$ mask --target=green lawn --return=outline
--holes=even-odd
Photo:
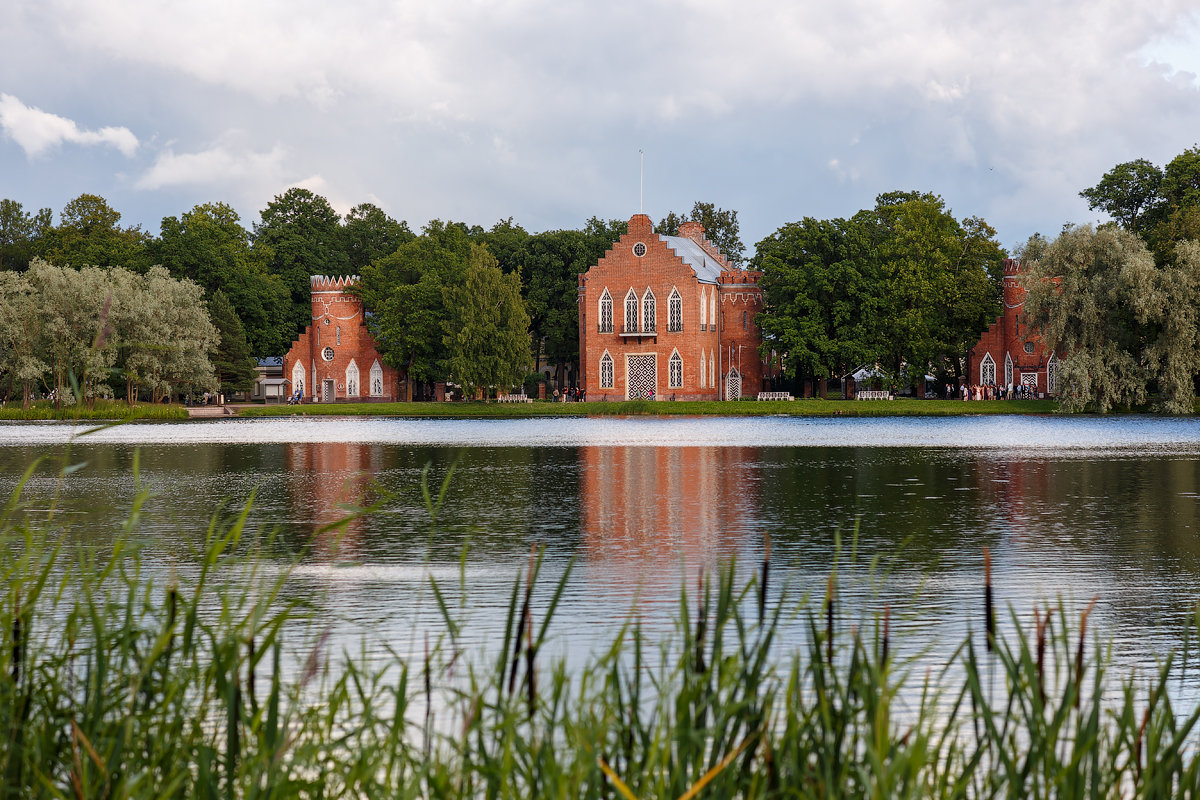
[[[52,403],[44,401],[35,402],[26,410],[19,401],[10,401],[0,408],[0,420],[24,420],[28,421],[51,420],[68,421],[77,419],[82,420],[122,421],[133,420],[176,420],[189,418],[186,409],[179,404],[138,404],[133,407],[122,401],[98,400],[92,410],[81,406],[73,406],[56,409]]]
[[[807,416],[949,416],[979,414],[1041,414],[1055,412],[1058,403],[1050,400],[992,401],[921,400],[901,398],[893,401],[858,401],[803,399],[791,401],[746,401],[730,402],[708,401],[637,401],[570,403],[538,402],[526,404],[504,404],[479,402],[359,403],[314,404],[298,406],[278,405],[241,408],[238,415],[245,417],[299,415],[304,416],[389,416],[447,418],[498,418],[619,416],[755,416],[778,415]]]

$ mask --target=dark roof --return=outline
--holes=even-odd
[[[278,367],[282,368],[284,359],[281,355],[273,357],[261,358],[257,359],[257,365],[261,367]]]

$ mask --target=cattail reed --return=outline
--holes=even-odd
[[[255,661],[256,649],[254,637],[252,633],[247,642],[247,660],[248,664],[247,687],[247,693],[252,709],[256,709],[257,703],[255,689],[256,678],[255,673]]]
[[[427,631],[424,637],[424,649],[425,653],[423,675],[423,686],[426,703],[424,726],[424,746],[426,759],[430,756],[432,733],[432,696],[429,636]]]
[[[1076,686],[1075,707],[1079,707],[1082,690],[1082,683],[1084,664],[1085,641],[1087,629],[1087,620],[1098,599],[1098,594],[1090,602],[1081,615],[1079,636],[1075,664],[1075,680]]]
[[[759,598],[759,622],[760,626],[764,623],[765,617],[765,606],[768,588],[770,559],[771,551],[771,542],[770,531],[764,532],[764,553],[761,568],[761,576]]]
[[[883,615],[882,638],[880,656],[880,664],[881,668],[886,666],[889,654],[890,622],[890,604],[885,604]]]
[[[1142,751],[1145,732],[1151,714],[1153,699],[1153,695],[1151,695],[1151,702],[1144,711],[1142,719],[1137,735],[1134,746],[1134,754],[1133,759],[1138,778],[1140,779],[1142,774]]]
[[[1045,649],[1048,629],[1050,621],[1050,608],[1046,609],[1044,617],[1041,615],[1035,605],[1034,610],[1036,637],[1036,669],[1039,698],[1043,704],[1045,700],[1045,690],[1044,671]]]
[[[986,651],[990,653],[993,649],[995,633],[995,620],[991,574],[991,561],[989,548],[983,547],[984,563],[984,573],[985,641]]]
[[[535,662],[536,652],[533,640],[533,633],[532,612],[527,610],[529,617],[526,622],[526,684],[528,711],[530,720],[534,716],[536,696],[536,685]]]
[[[19,597],[15,600],[12,631],[12,651],[11,672],[13,683],[16,684],[19,682],[22,653],[22,628],[20,608],[20,601]]]
[[[515,689],[516,676],[519,666],[521,649],[527,621],[530,617],[530,606],[536,559],[537,546],[535,542],[531,547],[529,559],[526,589],[521,610],[519,615],[517,631],[514,640],[512,661],[508,684],[508,695],[512,695]]]
[[[704,573],[702,569],[698,572],[697,589],[697,616],[695,646],[695,668],[697,673],[705,672],[704,647],[704,640],[706,633],[706,610],[704,586]]]
[[[833,640],[834,634],[834,574],[830,573],[827,583],[827,590],[825,603],[826,617],[826,638],[827,660],[831,667],[833,663],[834,653],[834,644]]]

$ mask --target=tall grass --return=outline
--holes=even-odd
[[[445,627],[419,657],[334,655],[327,635],[310,633],[308,611],[280,600],[284,581],[258,569],[244,530],[246,515],[209,529],[193,568],[158,586],[143,570],[143,554],[125,537],[103,554],[64,550],[47,524],[29,522],[16,495],[4,512],[0,628],[0,786],[4,797],[323,798],[327,797],[516,798],[961,798],[1074,797],[1135,798],[1195,796],[1200,785],[1194,736],[1198,710],[1173,708],[1167,688],[1180,670],[1169,658],[1149,680],[1108,675],[1108,659],[1081,619],[1053,607],[1038,608],[1032,628],[987,625],[987,635],[963,638],[942,671],[926,672],[897,656],[886,611],[848,626],[835,610],[837,578],[817,600],[766,592],[767,560],[756,576],[739,582],[732,568],[701,576],[696,586],[680,593],[672,634],[650,637],[632,618],[576,670],[545,656],[567,577],[538,589],[542,555],[536,551],[510,587],[506,622],[488,653],[461,653],[459,623],[434,584]],[[787,619],[804,621],[800,636]]]

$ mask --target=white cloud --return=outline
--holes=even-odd
[[[138,139],[128,128],[107,126],[94,130],[81,129],[73,120],[26,105],[16,97],[8,94],[0,94],[0,128],[22,148],[29,157],[37,157],[65,142],[83,145],[106,145],[114,147],[128,157],[132,157],[138,148]]]
[[[255,183],[279,183],[285,172],[286,151],[280,144],[266,152],[239,151],[235,145],[220,143],[203,151],[177,154],[170,148],[159,154],[154,163],[135,183],[136,188],[150,190],[181,186],[215,186],[244,183],[248,181]]]

